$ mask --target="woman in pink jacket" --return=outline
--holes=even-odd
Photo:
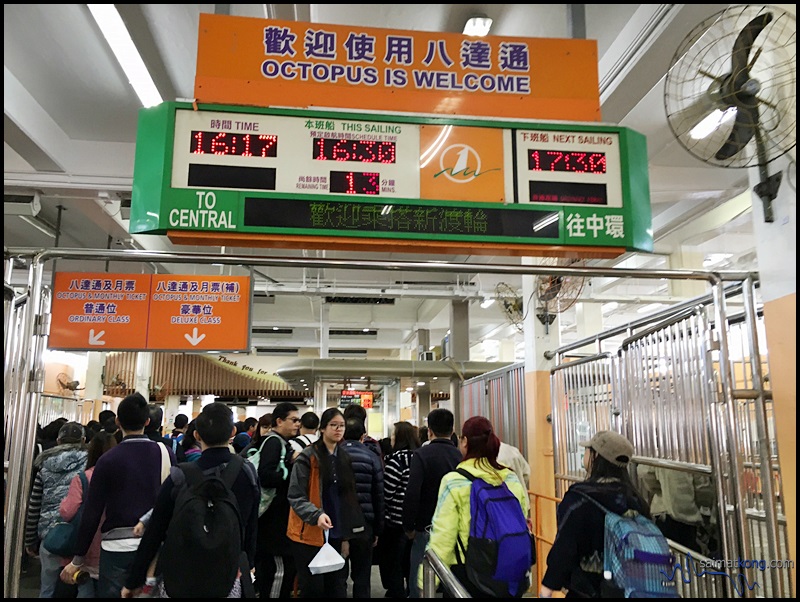
[[[78,598],[96,598],[96,587],[99,574],[99,564],[101,537],[99,526],[91,545],[85,557],[84,565],[80,568],[89,574],[91,579],[78,585]],[[85,473],[87,482],[90,482],[95,465],[100,457],[118,443],[113,434],[102,431],[95,434],[88,444],[88,452]],[[84,499],[88,492],[84,492],[80,476],[76,475],[71,482],[67,496],[62,500],[59,509],[60,515],[64,521],[70,521],[77,513]]]

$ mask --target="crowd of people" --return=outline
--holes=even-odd
[[[258,453],[258,463],[248,463],[230,487],[236,498],[242,527],[241,552],[246,560],[229,590],[229,597],[347,597],[349,579],[352,598],[371,598],[373,565],[379,568],[380,582],[389,598],[421,597],[421,566],[424,550],[451,527],[434,525],[440,482],[470,454],[456,436],[453,413],[439,408],[429,413],[425,430],[401,420],[393,425],[390,436],[380,442],[367,434],[367,411],[358,405],[301,414],[293,403],[279,403],[266,415],[235,422],[232,410],[218,401],[205,406],[195,419],[178,413],[171,429],[163,433],[163,410],[136,392],[119,402],[116,413],[108,410],[85,425],[59,418],[40,430],[26,528],[26,553],[40,559],[40,597],[170,597],[161,577],[160,554],[176,511],[177,465],[192,462],[206,474],[231,462],[234,455],[247,459]],[[49,531],[58,523],[78,520],[73,555],[64,557],[51,552],[43,545]],[[308,566],[326,539],[347,561],[341,570],[313,575]],[[517,449],[513,467],[527,480],[523,483],[512,469],[493,463],[516,481],[515,488],[524,493],[530,469]],[[275,490],[267,510],[259,513],[261,490]]]
[[[229,488],[236,501],[241,530],[241,567],[227,589],[229,597],[347,597],[350,580],[352,598],[371,598],[373,564],[378,567],[385,598],[422,598],[422,563],[425,552],[432,549],[446,566],[456,566],[456,543],[469,540],[470,486],[475,476],[493,484],[505,483],[528,518],[530,467],[520,451],[499,439],[489,419],[471,416],[456,433],[453,413],[443,407],[432,410],[426,418],[425,441],[420,440],[421,429],[404,420],[395,423],[388,438],[379,442],[367,434],[367,413],[359,404],[302,414],[293,403],[278,403],[269,414],[235,423],[233,411],[222,402],[207,404],[193,420],[179,413],[169,434],[162,434],[162,408],[134,392],[119,403],[116,414],[107,412],[86,425],[61,419],[41,429],[26,525],[25,552],[39,558],[41,569],[40,597],[170,597],[161,575],[161,562],[176,510],[177,489],[187,486],[180,466],[193,465],[205,475],[233,464],[242,466]],[[558,533],[549,557],[539,596],[546,597],[561,589],[570,595],[596,597],[600,586],[603,544],[601,515],[585,498],[586,494],[622,513],[631,508],[648,517],[648,504],[635,488],[627,469],[634,448],[625,437],[605,430],[584,443],[587,481],[573,485],[558,508]],[[44,543],[55,524],[72,520],[79,517],[73,555],[64,557],[49,551]],[[312,572],[308,566],[327,541],[346,561],[341,569],[323,573]],[[215,567],[192,566],[199,580]],[[271,491],[269,506],[261,509],[263,491]]]

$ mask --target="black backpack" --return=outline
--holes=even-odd
[[[244,572],[250,570],[243,551],[244,528],[236,497],[231,488],[244,464],[244,460],[235,454],[228,463],[203,471],[193,462],[182,463],[172,468],[171,473],[175,488],[173,492],[175,503],[174,510],[159,557],[159,565],[167,594],[174,598],[214,598],[227,597],[241,567]]]

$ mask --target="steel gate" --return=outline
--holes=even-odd
[[[787,537],[780,488],[780,476],[772,411],[772,398],[762,375],[768,372],[766,354],[762,354],[763,322],[755,309],[755,286],[749,280],[727,289],[724,298],[704,297],[686,302],[640,321],[558,349],[551,384],[556,494],[561,497],[572,482],[584,479],[579,442],[598,430],[611,429],[626,435],[636,446],[634,482],[651,470],[671,470],[717,500],[709,506],[701,508],[702,522],[699,528],[708,539],[706,552],[723,561],[787,559]],[[712,559],[704,554],[674,543],[677,567],[675,578],[683,596],[691,597],[759,596],[791,597],[789,570],[775,570],[744,562],[744,568],[734,569],[722,564],[714,568],[701,564]],[[603,349],[603,341],[622,334],[626,335],[616,351],[577,358],[569,352],[592,343]],[[745,311],[730,318],[725,317],[725,303],[740,303]]]
[[[501,440],[518,448],[527,459],[526,416],[524,382],[524,363],[517,363],[464,381],[461,386],[461,396],[460,419],[462,423],[471,416],[483,416],[489,419]],[[456,425],[457,433],[462,425]]]

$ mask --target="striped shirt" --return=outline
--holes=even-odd
[[[398,527],[402,527],[403,503],[410,473],[411,458],[414,454],[414,450],[405,449],[394,452],[387,457],[384,473],[384,492],[386,512],[386,522]]]

